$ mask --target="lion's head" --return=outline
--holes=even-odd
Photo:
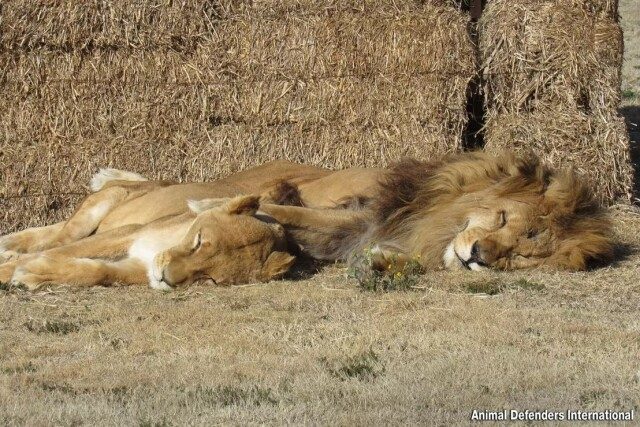
[[[152,282],[157,282],[160,287],[188,284],[199,279],[209,279],[218,284],[231,284],[257,280],[264,281],[278,277],[287,272],[296,258],[286,252],[286,239],[284,229],[271,218],[258,212],[259,204],[259,196],[240,196],[233,199],[209,199],[189,202],[189,208],[197,215],[180,243],[168,250],[157,255],[154,261]]]
[[[582,270],[592,264],[608,261],[614,252],[610,222],[579,177],[571,172],[557,172],[543,165],[534,157],[518,158],[510,154],[493,155],[481,153],[468,153],[437,163],[425,163],[412,160],[404,160],[394,166],[382,182],[377,207],[379,229],[375,238],[381,248],[397,248],[408,256],[419,256],[422,264],[429,268],[469,269],[478,270],[483,268],[514,269],[544,266],[561,269]]]

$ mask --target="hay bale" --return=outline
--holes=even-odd
[[[506,113],[489,116],[485,128],[486,151],[498,152],[506,148],[525,153],[537,153],[547,162],[569,169],[573,169],[587,180],[595,190],[600,200],[606,203],[630,199],[633,171],[630,164],[629,151],[629,143],[624,120],[615,113],[602,116],[590,115],[578,110],[571,110],[561,106],[556,106],[525,113]]]
[[[495,0],[489,3],[480,23],[480,53],[483,70],[483,87],[486,99],[485,143],[488,150],[511,149],[518,151],[532,150],[556,165],[573,166],[594,184],[597,195],[603,201],[609,203],[619,200],[629,200],[632,181],[632,168],[629,162],[629,143],[623,123],[617,112],[620,101],[620,81],[623,47],[620,25],[612,18],[614,2],[579,2],[571,0]]]
[[[113,1],[91,0],[80,2],[73,0],[13,0],[4,6],[2,12],[4,24],[0,33],[0,46],[6,50],[23,50],[46,49],[63,51],[105,49],[168,49],[192,53],[199,43],[205,42],[221,23],[232,21],[280,21],[292,18],[303,19],[340,14],[381,14],[416,13],[429,12],[428,7],[435,5],[461,8],[462,0],[401,0],[390,2],[383,0],[259,0],[222,0],[216,1],[184,0],[177,2],[168,2],[164,0],[134,1],[117,0]]]
[[[480,22],[480,49],[483,65],[484,87],[488,108],[511,112],[535,110],[541,106],[561,105],[586,111],[608,111],[619,106],[623,41],[621,28],[616,22],[600,15],[592,14],[565,1],[496,0],[489,3]]]
[[[355,165],[378,166],[404,155],[423,157],[459,150],[466,121],[466,87],[475,74],[474,51],[467,33],[468,17],[456,8],[408,1],[336,2],[307,1],[221,2],[213,13],[195,1],[130,5],[127,1],[81,5],[70,0],[47,2],[50,7],[38,10],[38,5],[26,0],[8,3],[0,29],[0,80],[4,94],[0,107],[0,148],[3,158],[0,179],[4,196],[85,192],[84,184],[100,165],[134,170],[156,179],[208,180],[279,157],[337,168]],[[62,218],[69,213],[76,196],[39,197],[3,199],[4,220],[0,232]],[[134,5],[145,12],[129,16]]]

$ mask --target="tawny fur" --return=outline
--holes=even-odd
[[[109,182],[117,180],[130,181],[148,181],[147,178],[139,174],[132,172],[109,168],[103,168],[91,178],[89,186],[92,192],[98,192]]]

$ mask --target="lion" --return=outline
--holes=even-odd
[[[90,228],[99,228],[109,217],[107,211],[116,194],[131,201],[167,186],[164,182],[148,183],[140,175],[114,170],[104,170],[93,178],[92,186],[95,191],[69,221],[52,226],[26,230],[0,239],[0,244],[13,250],[4,250],[6,258],[12,258],[0,266],[0,282],[10,282],[32,289],[51,284],[66,284],[80,286],[148,283],[153,289],[166,290],[202,279],[212,281],[217,284],[238,284],[256,280],[266,281],[282,276],[294,263],[295,257],[287,252],[287,242],[283,227],[267,215],[259,211],[259,197],[248,195],[225,198],[189,200],[185,212],[149,221],[144,224],[135,223],[135,218],[127,224],[116,224],[112,221],[108,229],[99,233],[86,231]],[[78,233],[83,230],[89,235],[81,237]],[[15,252],[16,248],[24,250],[22,254]]]
[[[507,152],[496,155],[478,152],[471,152],[448,157],[440,161],[428,162],[404,159],[379,176],[376,188],[368,206],[363,209],[318,210],[302,206],[282,206],[266,205],[265,210],[282,224],[306,252],[319,259],[352,261],[361,258],[354,256],[369,248],[372,255],[371,268],[383,271],[400,268],[411,259],[416,260],[425,269],[511,270],[542,267],[560,270],[582,270],[611,261],[614,251],[611,224],[604,210],[595,200],[588,186],[573,171],[558,171],[542,164],[535,156],[519,157]]]
[[[454,155],[432,163],[405,159],[386,169],[353,168],[336,171],[284,161],[275,161],[208,183],[149,182],[135,173],[105,170],[95,176],[91,186],[94,191],[68,221],[50,226],[26,230],[0,238],[0,257],[11,258],[50,250],[94,238],[122,227],[146,226],[160,220],[185,214],[190,209],[188,201],[253,194],[260,197],[260,211],[285,228],[287,241],[296,245],[301,252],[320,260],[345,260],[352,263],[367,248],[373,255],[372,268],[387,271],[414,258],[426,269],[496,269],[507,270],[540,267],[557,269],[580,270],[612,260],[614,246],[610,222],[584,182],[574,172],[554,170],[542,164],[535,156],[519,157],[507,152],[497,155],[475,152]]]

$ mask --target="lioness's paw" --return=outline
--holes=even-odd
[[[14,272],[15,266],[12,264],[7,264],[9,263],[0,265],[0,283],[3,284],[8,283],[10,282]]]
[[[14,272],[10,282],[11,286],[23,286],[29,290],[36,290],[42,286],[46,285],[48,283],[45,278],[37,274],[33,274],[21,267],[18,267]]]
[[[0,263],[6,262],[13,258],[18,254],[16,252],[10,248],[10,243],[8,237],[0,237]]]
[[[48,258],[40,257],[23,264],[16,268],[11,279],[11,284],[16,285],[22,285],[31,290],[35,290],[42,286],[50,284],[57,284],[64,283],[65,279],[64,274],[60,274],[56,270],[56,266],[54,261]]]
[[[0,256],[2,256],[6,253],[12,253],[21,252],[21,246],[19,239],[12,235],[7,235],[0,237]]]

